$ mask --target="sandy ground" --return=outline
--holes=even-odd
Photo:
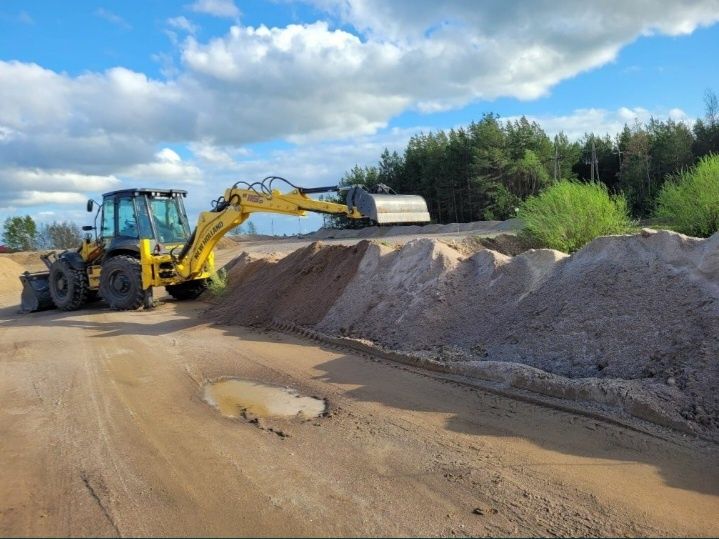
[[[205,302],[181,303],[166,300],[154,311],[110,312],[99,303],[76,313],[47,312],[19,315],[15,290],[0,290],[0,462],[0,536],[236,535],[705,535],[719,535],[718,448],[677,435],[661,439],[581,416],[500,397],[411,368],[310,343],[287,335],[204,323]],[[259,423],[223,417],[202,400],[202,384],[226,376],[291,387],[303,394],[327,399],[330,415],[309,421],[266,419]],[[220,263],[238,254],[232,249],[218,253]],[[278,250],[276,244],[256,250]]]

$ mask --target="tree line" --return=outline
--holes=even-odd
[[[402,153],[385,149],[376,165],[351,168],[340,180],[341,185],[364,185],[368,188],[382,182],[399,193],[418,194],[426,199],[433,221],[441,223],[511,218],[523,200],[562,179],[603,182],[611,193],[625,194],[633,218],[650,216],[661,187],[668,179],[693,165],[703,156],[719,152],[719,108],[715,92],[707,91],[705,98],[706,114],[691,127],[682,121],[649,119],[646,123],[636,122],[615,135],[590,133],[573,142],[562,132],[551,139],[538,122],[523,117],[513,121],[502,121],[498,115],[490,113],[464,127],[414,135]],[[334,226],[348,226],[346,220],[334,219]]]
[[[81,231],[77,224],[69,221],[45,223],[38,226],[30,215],[7,218],[4,222],[2,240],[8,249],[20,251],[40,249],[66,249],[79,247],[82,240]]]

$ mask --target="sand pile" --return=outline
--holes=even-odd
[[[33,271],[44,271],[46,267],[40,256],[50,251],[19,251],[21,252],[8,253],[0,255],[0,258],[10,260],[20,265],[24,270]]]
[[[702,429],[719,430],[719,257],[719,234],[703,241],[669,232],[646,232],[640,235],[599,238],[572,256],[546,249],[530,250],[514,257],[484,248],[470,256],[434,239],[418,239],[395,249],[365,242],[354,248],[310,246],[278,262],[251,262],[239,265],[249,272],[255,263],[259,269],[234,289],[223,312],[239,312],[222,320],[243,323],[261,323],[272,318],[312,327],[324,333],[368,340],[390,349],[409,352],[434,360],[472,366],[476,370],[502,364],[523,364],[557,376],[544,378],[543,385],[559,384],[558,379],[582,379],[593,388],[560,389],[566,394],[593,395],[604,402],[625,401],[638,393],[655,413],[665,407],[673,417],[693,422]],[[510,372],[508,376],[528,388],[543,376],[528,376]],[[251,292],[264,300],[245,299]]]
[[[22,285],[19,279],[19,275],[25,271],[23,267],[5,255],[1,255],[0,258],[0,294],[5,293],[12,293],[20,291],[22,289]]]

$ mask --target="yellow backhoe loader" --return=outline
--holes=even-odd
[[[150,308],[153,302],[152,287],[164,286],[170,295],[178,300],[195,299],[206,289],[206,280],[215,273],[213,249],[223,236],[249,218],[252,213],[263,212],[300,216],[313,212],[344,216],[350,219],[366,219],[376,224],[429,222],[426,203],[422,197],[410,195],[398,195],[382,184],[371,193],[360,186],[346,188],[346,205],[314,199],[307,195],[341,190],[337,187],[301,188],[280,177],[270,176],[259,182],[237,182],[215,201],[211,210],[200,214],[195,228],[191,233],[183,202],[187,191],[159,189],[127,189],[105,193],[95,216],[95,226],[82,227],[88,234],[79,249],[43,255],[48,271],[32,273],[26,272],[20,276],[23,286],[21,304],[23,311],[29,312],[53,308],[69,311],[79,309],[88,301],[103,299],[114,310],[133,310],[143,306]],[[283,182],[293,189],[284,194],[273,187],[274,182]],[[97,203],[89,199],[87,209],[91,213]]]

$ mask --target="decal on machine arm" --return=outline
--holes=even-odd
[[[214,237],[215,234],[222,230],[224,226],[222,221],[217,223],[207,232],[198,246],[193,258],[197,260],[210,240]]]

